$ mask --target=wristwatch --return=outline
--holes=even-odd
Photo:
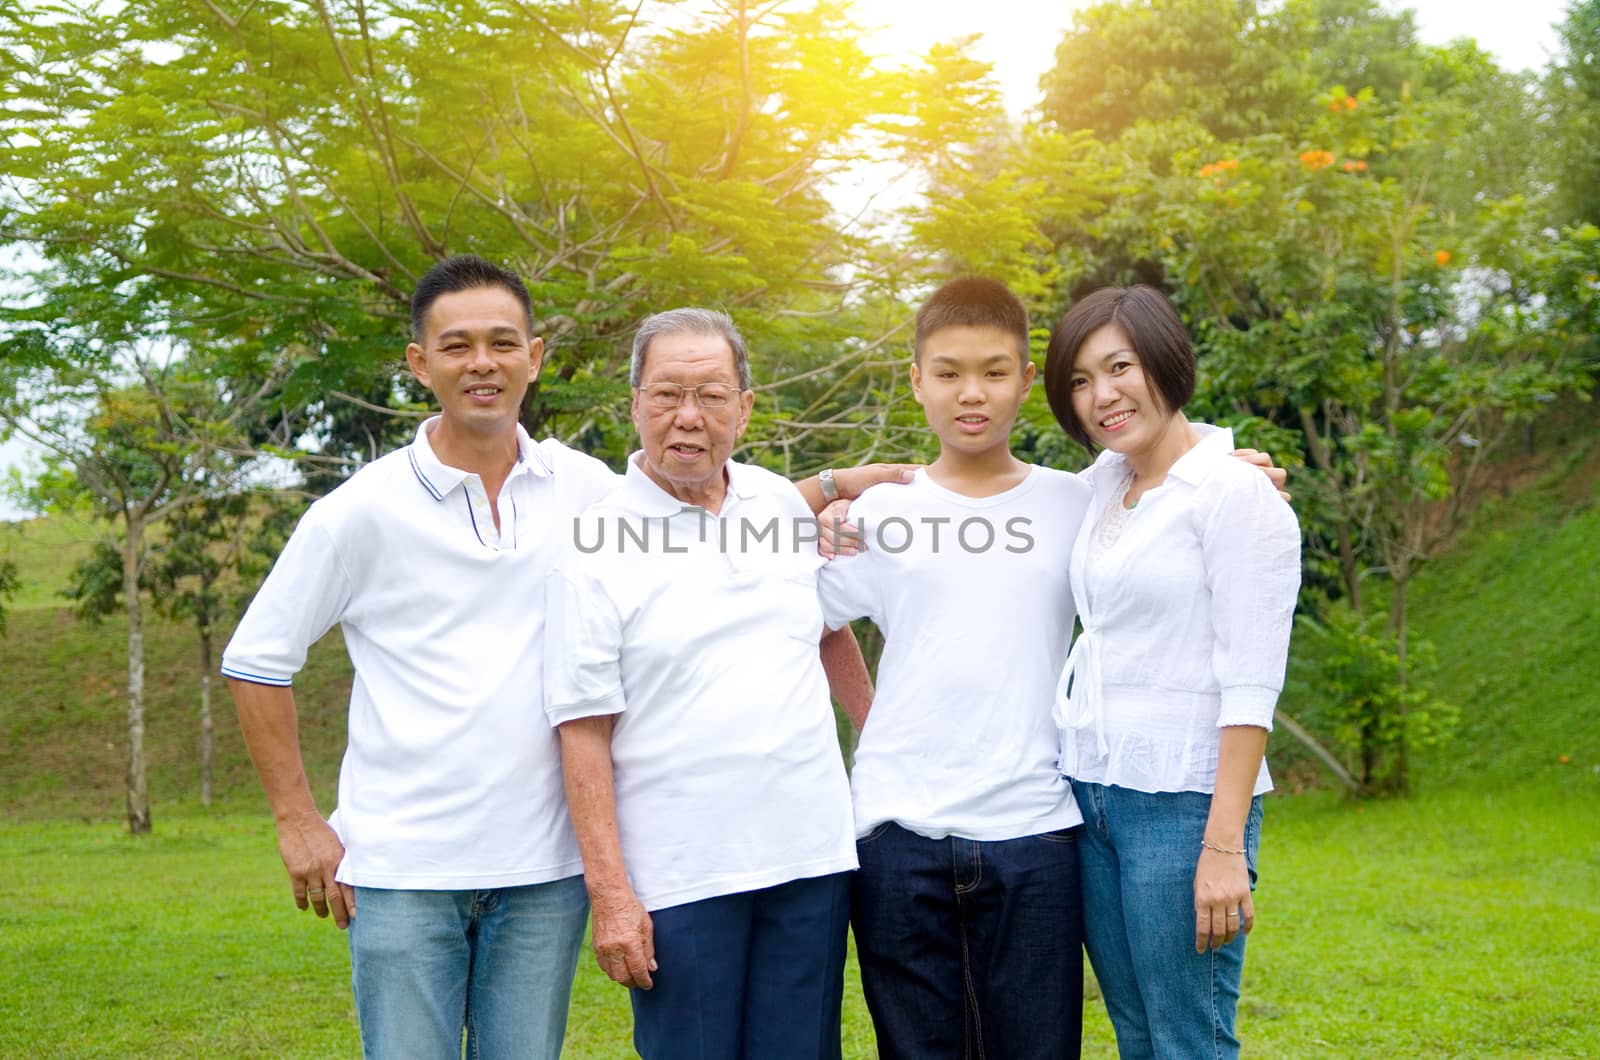
[[[825,501],[830,502],[840,499],[840,493],[835,478],[835,472],[831,467],[818,472],[818,480]]]

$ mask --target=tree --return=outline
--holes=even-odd
[[[99,338],[29,328],[0,340],[0,421],[47,451],[46,471],[33,486],[34,499],[49,508],[86,507],[111,521],[119,530],[116,567],[127,628],[128,822],[133,834],[148,832],[152,826],[144,754],[144,612],[141,589],[152,527],[192,502],[237,490],[238,453],[245,450],[252,416],[261,412],[277,385],[279,370],[269,364],[250,381],[213,374],[219,366],[192,355],[187,360],[136,341],[109,345]],[[83,599],[103,596],[105,586],[78,586]],[[114,319],[124,326],[131,320],[109,310],[98,321],[104,328]]]
[[[692,5],[456,0],[369,5],[362,0],[193,5],[166,0],[135,0],[114,10],[92,7],[43,21],[0,10],[0,37],[19,60],[0,127],[12,156],[14,203],[3,232],[51,256],[134,273],[212,319],[251,318],[255,341],[299,350],[283,401],[310,409],[323,450],[347,459],[396,442],[395,422],[375,412],[419,397],[392,358],[410,289],[425,267],[449,253],[471,250],[514,263],[530,283],[552,356],[524,415],[530,430],[551,429],[617,458],[630,447],[623,405],[626,336],[645,312],[684,302],[727,306],[784,376],[870,359],[883,334],[860,333],[886,318],[856,309],[871,280],[861,225],[835,215],[824,189],[846,167],[930,148],[912,115],[950,89],[873,65],[843,5],[825,1],[803,9],[730,0]],[[768,451],[805,449],[807,428],[778,411],[759,422]]]
[[[258,574],[250,558],[251,549],[259,545],[260,529],[273,525],[283,504],[274,493],[238,493],[202,496],[172,511],[163,524],[159,540],[147,540],[147,553],[140,567],[140,588],[155,611],[170,618],[192,620],[197,638],[199,789],[202,806],[212,804],[214,752],[211,692],[216,665],[215,632],[230,618],[235,600],[228,590],[242,567]],[[125,608],[121,549],[115,544],[101,541],[74,570],[66,596],[73,600],[78,617],[94,623]]]
[[[1555,166],[1559,183],[1556,207],[1557,221],[1564,224],[1600,223],[1600,0],[1573,0],[1559,29],[1559,49],[1545,79],[1545,92],[1550,111],[1547,130],[1555,149]]]
[[[1483,202],[1470,218],[1440,210],[1426,196],[1443,144],[1464,133],[1471,116],[1442,97],[1429,102],[1353,97],[1339,87],[1324,96],[1308,141],[1268,137],[1181,155],[1178,175],[1160,186],[1147,252],[1160,256],[1175,293],[1202,338],[1202,407],[1225,415],[1261,417],[1280,428],[1273,448],[1303,450],[1309,466],[1300,494],[1313,574],[1362,616],[1371,606],[1364,584],[1373,573],[1385,576],[1399,695],[1386,702],[1402,714],[1357,732],[1362,786],[1403,790],[1408,782],[1408,683],[1408,589],[1416,573],[1453,533],[1489,462],[1518,423],[1531,419],[1556,395],[1586,384],[1580,342],[1543,294],[1554,276],[1592,258],[1600,243],[1584,232],[1556,236],[1541,230],[1536,209],[1518,197]],[[1382,762],[1364,740],[1381,731],[1388,735]]]

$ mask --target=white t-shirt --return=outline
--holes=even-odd
[[[1163,484],[1144,493],[1113,540],[1093,541],[1108,505],[1121,502],[1128,479],[1126,458],[1107,450],[1091,469],[1094,497],[1072,552],[1072,585],[1083,627],[1059,682],[1057,718],[1061,726],[1062,771],[1075,779],[1151,792],[1214,790],[1220,726],[1250,725],[1269,729],[1283,678],[1300,573],[1300,532],[1294,513],[1259,470],[1232,458],[1232,431],[1194,424],[1204,438],[1174,464]],[[1270,775],[1263,762],[1254,789],[1257,794],[1271,789]]]
[[[819,581],[825,619],[832,629],[860,617],[870,618],[886,637],[875,698],[856,750],[851,780],[858,835],[888,820],[930,838],[1009,839],[1069,827],[1083,820],[1057,765],[1059,751],[1052,711],[1055,687],[1071,636],[1075,612],[1067,578],[1070,549],[1088,502],[1090,488],[1070,473],[1034,466],[1019,485],[999,495],[975,499],[942,488],[922,469],[911,484],[869,488],[850,508],[850,517],[866,537],[867,551],[828,563]]]
[[[718,515],[681,504],[653,482],[633,459],[622,487],[585,513],[575,530],[573,546],[551,586],[546,647],[546,708],[551,725],[589,716],[617,714],[611,743],[617,816],[624,861],[633,890],[649,911],[856,868],[849,794],[818,645],[824,630],[816,592],[816,524],[795,486],[765,469],[728,461],[728,494]]]
[[[559,748],[540,711],[545,581],[570,536],[572,517],[616,486],[618,478],[601,463],[549,439],[535,445],[519,427],[520,458],[498,495],[498,533],[479,477],[441,464],[428,444],[428,421],[411,445],[370,463],[308,509],[224,651],[222,673],[241,680],[287,687],[304,661],[307,648],[338,622],[354,667],[346,752],[340,769],[337,809],[329,821],[347,848],[336,878],[351,885],[395,889],[476,889],[548,882],[582,871],[563,796]]]

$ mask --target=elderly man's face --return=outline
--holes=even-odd
[[[722,336],[691,333],[669,333],[652,339],[645,354],[640,387],[633,392],[632,418],[640,438],[644,469],[657,484],[679,499],[692,504],[719,503],[723,493],[724,466],[747,425],[753,404],[753,393],[738,390],[739,382],[732,349]],[[706,408],[694,393],[684,392],[681,402],[672,407],[650,388],[664,382],[686,387],[720,383],[735,391],[726,405]]]

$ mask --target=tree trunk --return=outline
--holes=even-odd
[[[123,589],[128,631],[128,675],[127,708],[128,736],[127,809],[130,832],[135,835],[149,833],[152,827],[144,748],[144,643],[139,573],[145,527],[142,516],[129,513],[126,519],[123,547]]]
[[[200,795],[202,806],[210,806],[212,801],[213,759],[213,730],[211,708],[212,641],[209,625],[201,624],[199,637],[201,660],[200,685]]]
[[[1334,755],[1288,713],[1280,709],[1275,714],[1275,721],[1286,729],[1321,761],[1351,793],[1361,794],[1364,788],[1344,767]]]
[[[1397,651],[1397,683],[1401,693],[1397,707],[1398,733],[1393,774],[1395,790],[1402,793],[1409,789],[1409,742],[1406,729],[1406,709],[1404,693],[1407,686],[1407,601],[1409,582],[1409,562],[1400,565],[1395,574],[1393,605],[1391,619],[1396,637]]]

